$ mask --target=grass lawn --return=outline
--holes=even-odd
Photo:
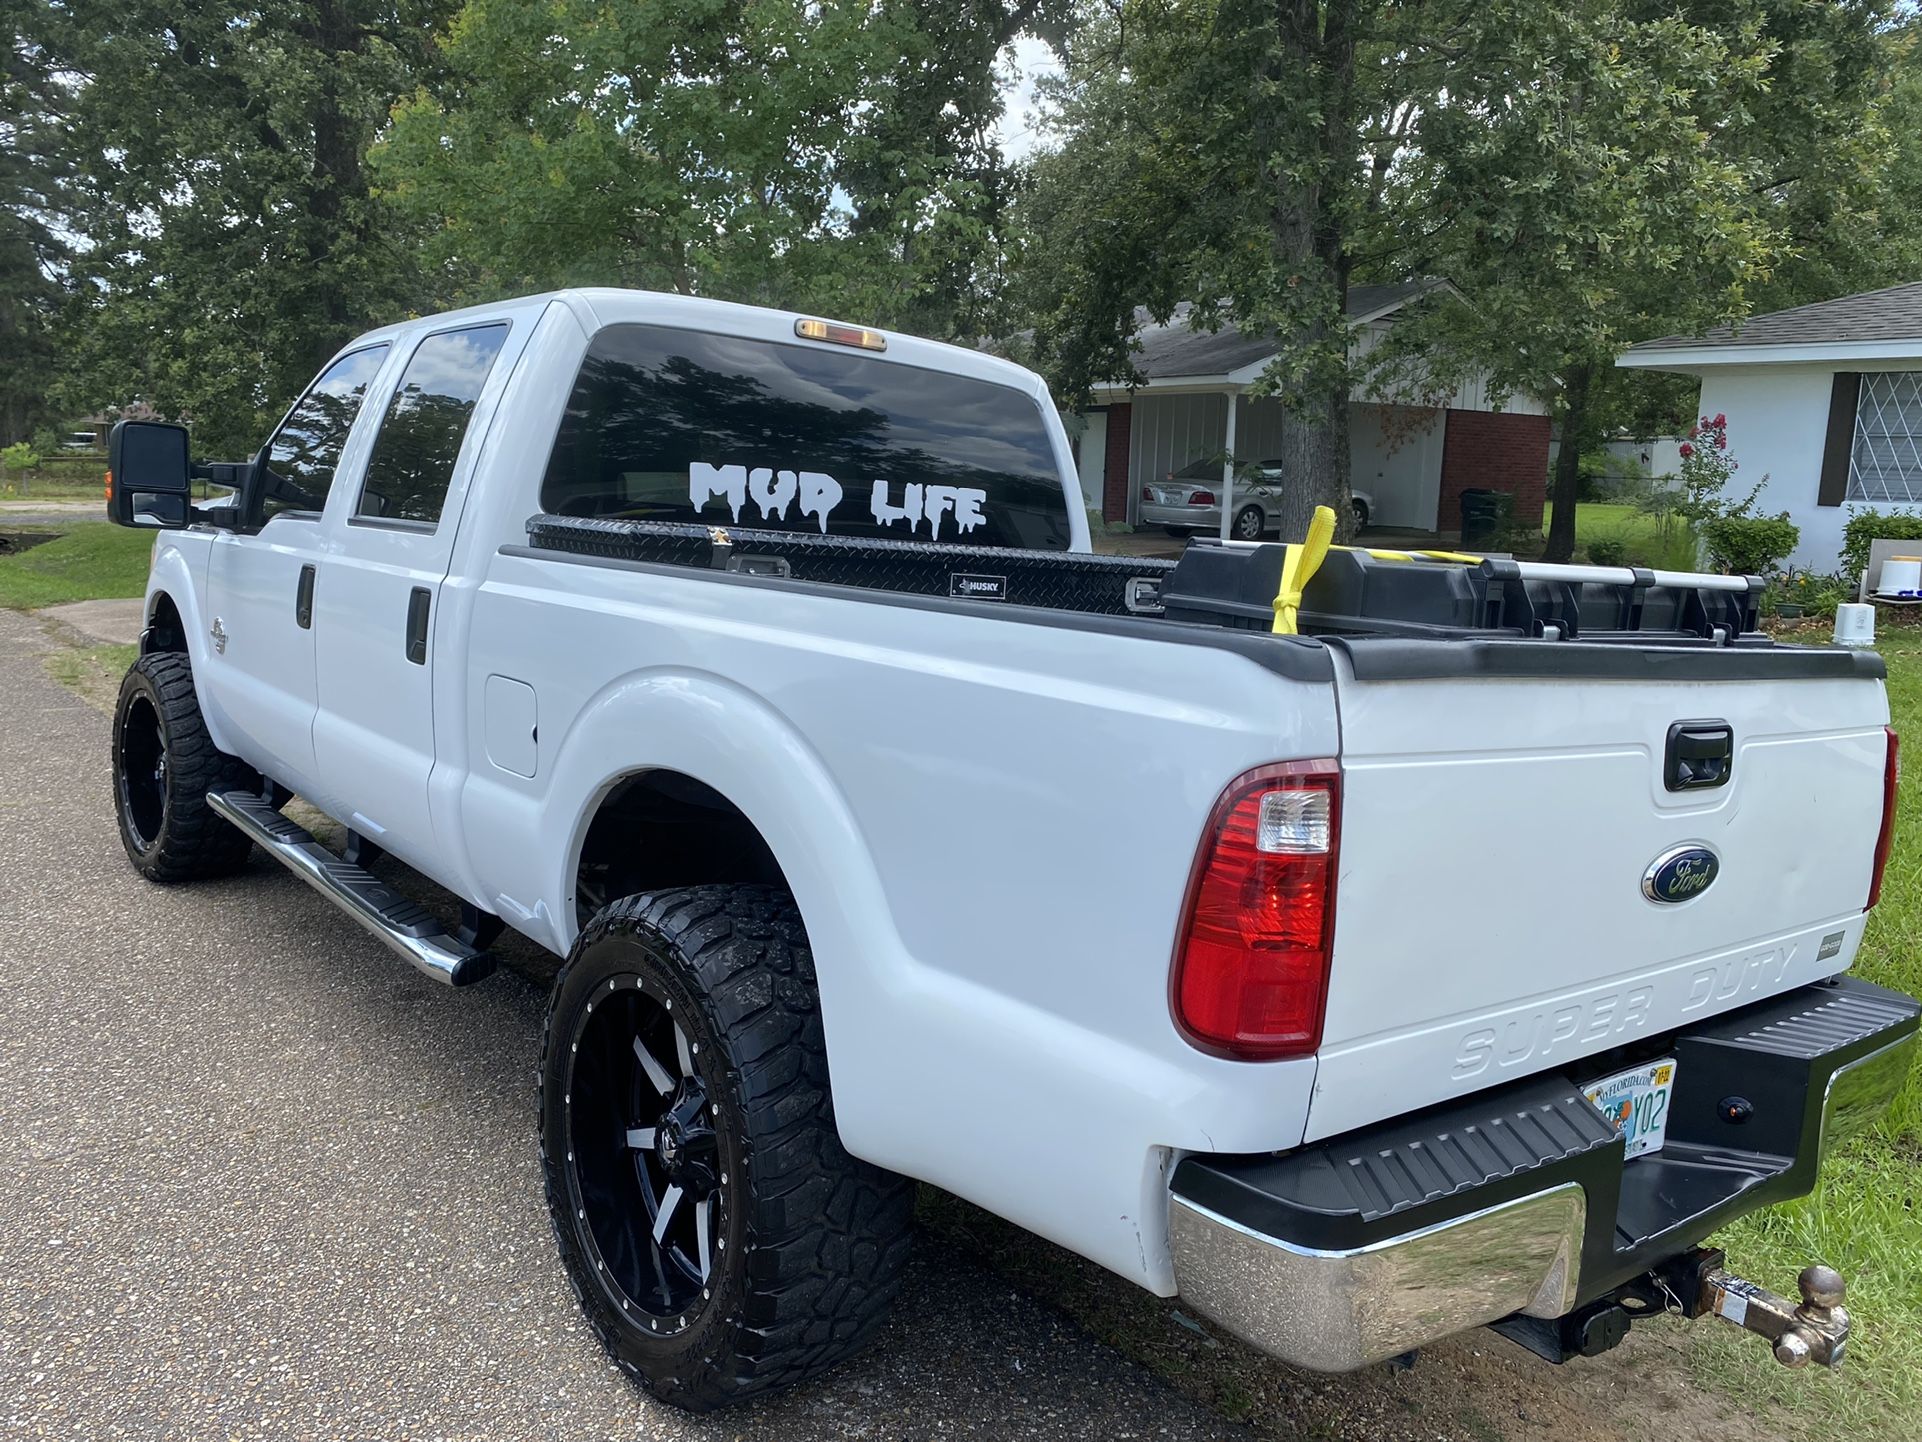
[[[122,680],[138,655],[138,645],[104,644],[56,651],[46,658],[46,668],[51,677],[72,689],[92,705],[109,714],[113,713]]]
[[[84,477],[59,475],[33,478],[23,486],[16,477],[0,488],[0,501],[54,502],[89,501],[104,506],[104,488],[100,473]]]
[[[0,501],[83,500],[102,502],[106,462],[104,456],[64,455],[46,460],[39,470],[23,475],[10,471],[0,481]]]
[[[1757,1342],[1721,1325],[1695,1324],[1700,1337],[1689,1358],[1697,1374],[1759,1404],[1784,1406],[1826,1429],[1877,1437],[1922,1437],[1922,1066],[1918,1066],[1879,1132],[1858,1139],[1829,1159],[1823,1183],[1812,1197],[1750,1216],[1717,1238],[1737,1273],[1791,1295],[1796,1271],[1811,1260],[1825,1261],[1844,1273],[1855,1327],[1845,1371],[1790,1373],[1776,1366]],[[1881,898],[1854,969],[1856,975],[1911,994],[1922,993],[1922,767],[1911,761],[1900,779],[1896,836]],[[1893,724],[1911,747],[1922,745],[1922,627],[1881,626],[1877,643],[1889,666],[1888,688]]]
[[[1593,540],[1620,540],[1631,562],[1671,569],[1697,569],[1693,550],[1679,525],[1671,525],[1669,537],[1664,538],[1659,520],[1630,504],[1583,502],[1576,509],[1576,544],[1584,551]],[[1553,517],[1553,502],[1544,505],[1543,534],[1547,533]]]
[[[141,596],[145,591],[154,533],[96,522],[78,525],[57,539],[18,554],[0,556],[0,608],[32,609],[79,600]],[[0,531],[5,529],[4,516],[0,516]]]

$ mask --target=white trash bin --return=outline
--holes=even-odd
[[[1833,637],[1835,644],[1847,646],[1866,646],[1874,643],[1874,606],[1862,603],[1842,603],[1837,606]]]

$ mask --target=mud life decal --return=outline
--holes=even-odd
[[[830,518],[846,497],[845,487],[825,472],[692,462],[689,469],[689,501],[698,513],[713,497],[725,498],[735,523],[742,523],[744,507],[751,501],[758,508],[760,520],[786,522],[790,508],[796,508],[798,517],[813,517],[824,535],[830,531]],[[869,514],[877,525],[891,530],[904,522],[905,538],[917,536],[925,521],[928,539],[940,540],[944,523],[951,522],[963,535],[985,524],[985,489],[904,482],[897,488],[879,479],[869,489]]]

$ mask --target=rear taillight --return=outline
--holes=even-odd
[[[1171,982],[1176,1022],[1190,1041],[1205,1050],[1241,1059],[1267,1060],[1311,1054],[1320,1044],[1333,929],[1339,836],[1340,773],[1332,759],[1270,765],[1237,778],[1218,802],[1201,842],[1183,911]]]
[[[1186,503],[1192,506],[1210,506],[1216,504],[1216,498],[1212,492],[1205,490],[1195,490],[1189,496]]]
[[[1885,727],[1887,739],[1881,824],[1875,847],[1871,883],[1864,911],[1873,908],[1879,899],[1886,866],[1892,845],[1899,772],[1899,739],[1893,727]]]
[[[1145,502],[1154,503],[1156,499],[1151,487],[1143,486],[1141,493],[1141,499]]]

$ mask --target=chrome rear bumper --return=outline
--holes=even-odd
[[[1711,1020],[1664,1043],[1679,1059],[1668,1141],[1663,1150],[1623,1163],[1621,1139],[1569,1078],[1539,1076],[1422,1116],[1272,1157],[1187,1157],[1175,1168],[1170,1201],[1170,1242],[1177,1289],[1189,1306],[1259,1349],[1292,1364],[1321,1371],[1353,1370],[1471,1328],[1512,1318],[1562,1319],[1689,1249],[1731,1218],[1811,1190],[1823,1152],[1885,1109],[1907,1078],[1917,1045],[1918,1005],[1908,997],[1844,978]],[[1722,1112],[1739,1087],[1746,1097],[1737,1117]]]
[[[1171,1240],[1181,1296],[1202,1313],[1263,1351],[1299,1366],[1330,1372],[1349,1371],[1517,1312],[1543,1318],[1559,1317],[1574,1306],[1586,1216],[1584,1189],[1571,1182],[1355,1251],[1315,1251],[1259,1234],[1179,1197],[1172,1199]]]

